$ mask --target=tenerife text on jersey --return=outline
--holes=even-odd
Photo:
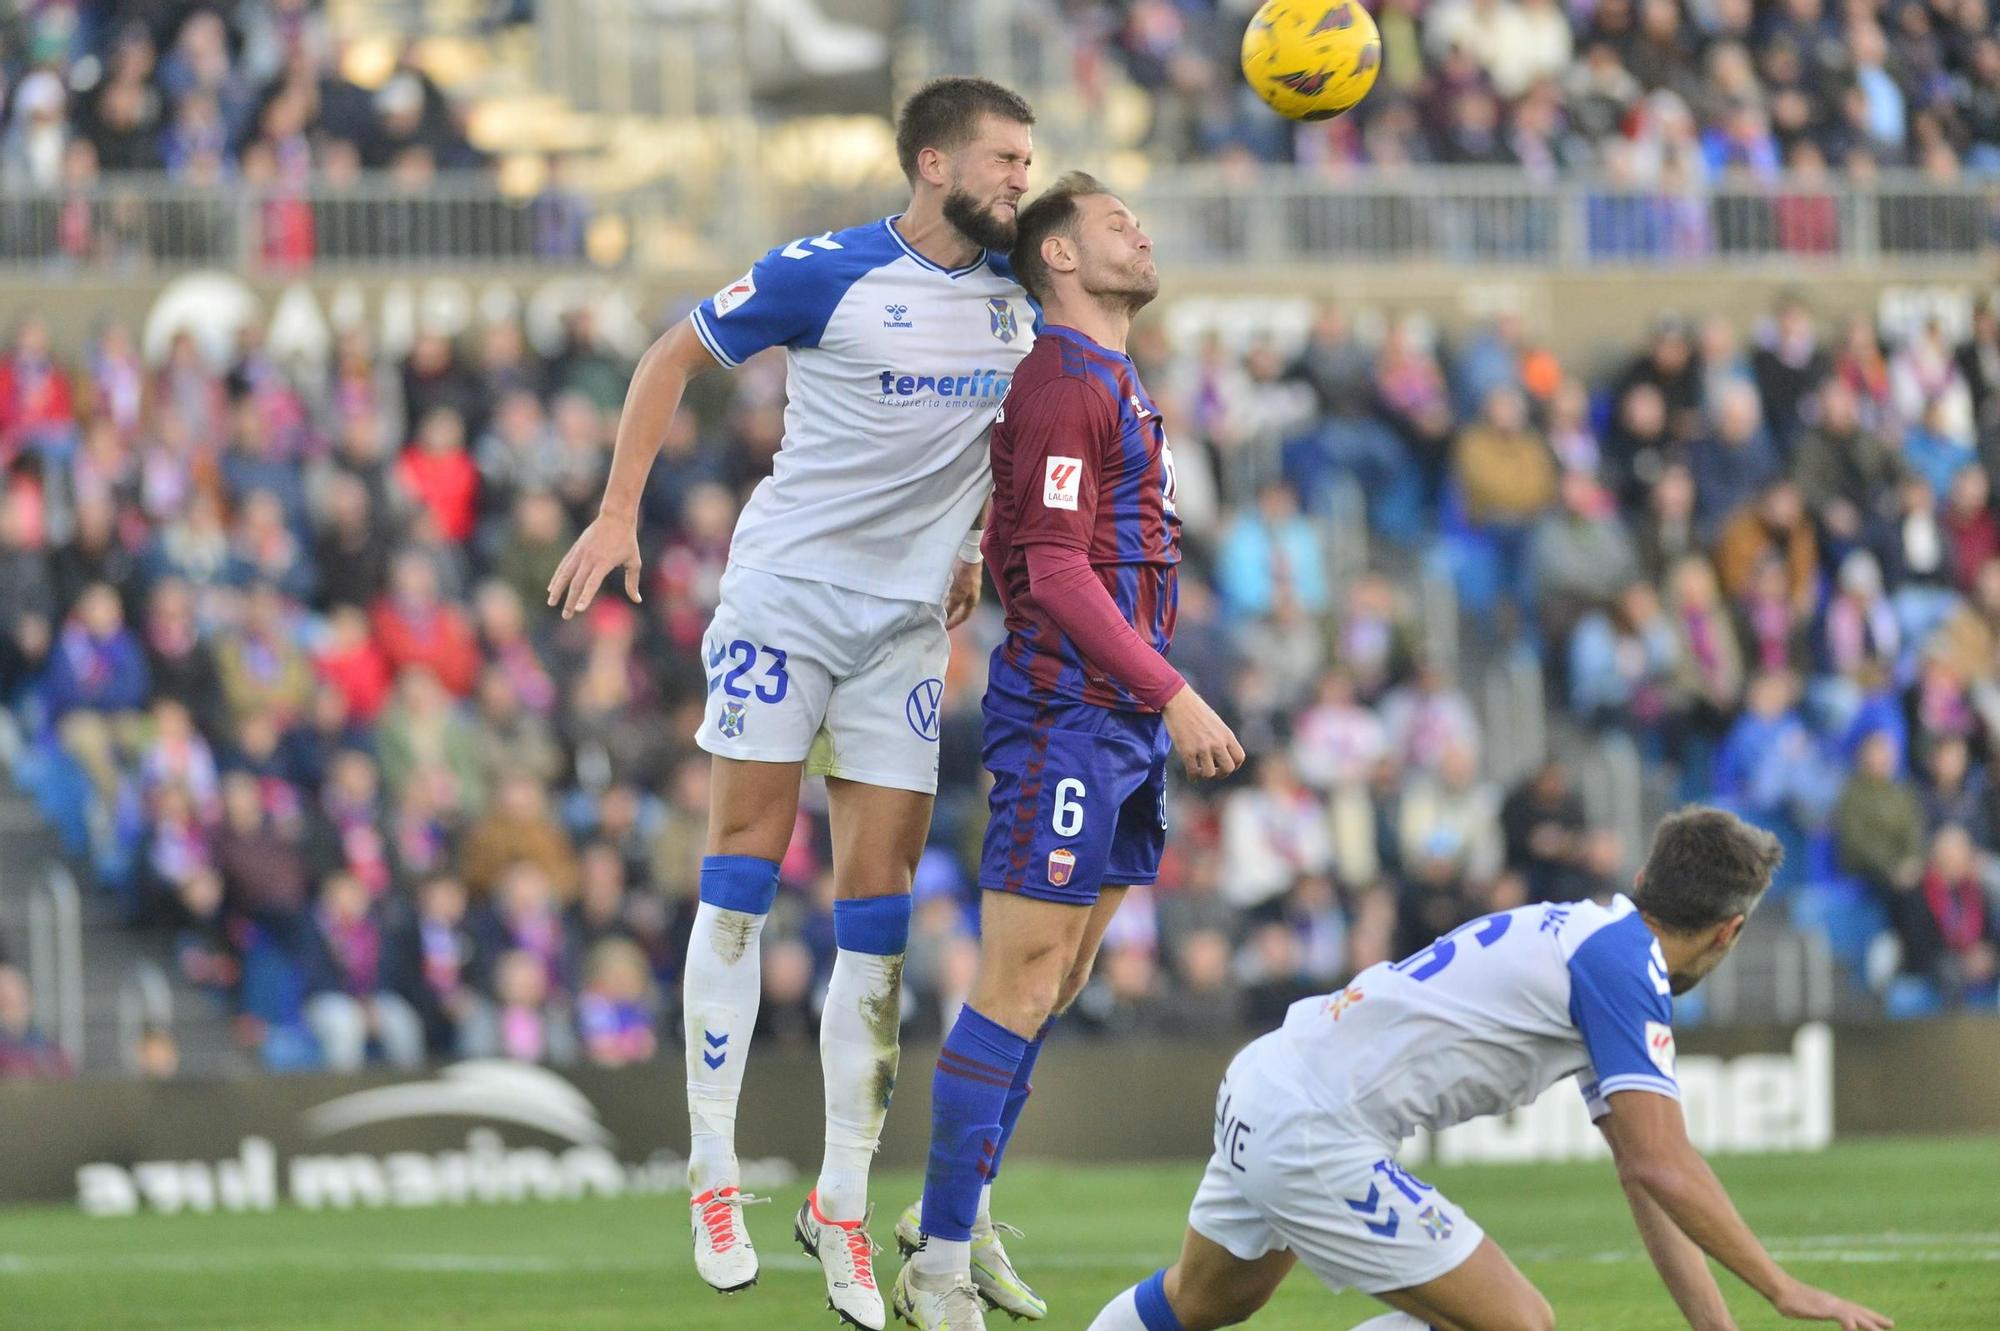
[[[879,401],[894,406],[925,405],[931,406],[982,405],[989,406],[1005,397],[1013,377],[1011,369],[985,368],[959,374],[911,374],[896,370],[878,371]]]

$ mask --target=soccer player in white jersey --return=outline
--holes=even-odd
[[[1356,1288],[1396,1308],[1354,1331],[1543,1331],[1556,1325],[1552,1307],[1469,1215],[1395,1163],[1396,1148],[1420,1126],[1432,1131],[1525,1105],[1570,1074],[1608,1141],[1643,1243],[1682,1313],[1697,1331],[1724,1331],[1735,1326],[1706,1256],[1735,1273],[1789,1319],[1836,1322],[1847,1331],[1879,1331],[1890,1319],[1792,1278],[1764,1250],[1686,1134],[1675,1077],[1670,995],[1686,993],[1726,957],[1782,856],[1775,839],[1716,809],[1690,808],[1663,820],[1633,894],[1610,902],[1528,906],[1475,920],[1402,961],[1371,966],[1338,993],[1293,1004],[1282,1027],[1250,1044],[1229,1066],[1218,1100],[1214,1150],[1192,1205],[1180,1261],[1116,1296],[1089,1331],[1205,1331],[1245,1320],[1265,1304],[1296,1263],[1333,1289]]]
[[[1031,154],[1032,110],[1013,92],[980,78],[947,78],[925,85],[900,111],[896,147],[913,195],[904,213],[775,248],[659,340],[642,359],[627,398],[601,512],[557,568],[549,593],[567,617],[587,608],[606,577],[622,568],[628,597],[639,600],[636,511],[646,475],[691,376],[781,345],[788,350],[786,432],[771,475],[756,488],[734,532],[719,608],[703,642],[710,696],[697,742],[712,755],[712,807],[684,985],[694,1254],[700,1276],[725,1294],[755,1284],[759,1264],[744,1222],[734,1135],[740,1085],[760,999],[759,939],[793,830],[803,773],[827,776],[834,855],[836,957],[821,1020],[826,1122],[825,1166],[795,1219],[795,1236],[823,1265],[830,1306],[850,1325],[881,1331],[886,1317],[872,1268],[866,1183],[898,1066],[900,981],[911,913],[911,878],[927,837],[938,773],[939,702],[951,628],[979,598],[979,517],[990,485],[986,434],[1034,333],[1034,310],[1006,265]]]

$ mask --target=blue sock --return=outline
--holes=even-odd
[[[912,897],[905,894],[873,898],[844,899],[835,901],[832,908],[836,945],[839,949],[879,956],[899,956],[906,952],[912,914]]]
[[[1023,1109],[1032,1092],[1031,1080],[1042,1045],[1058,1019],[1052,1015],[1044,1024],[1033,1040],[1027,1042],[1001,1113],[999,1140],[986,1182],[990,1183],[997,1179],[1007,1149]]]
[[[923,1233],[951,1242],[968,1242],[977,1214],[980,1191],[992,1169],[999,1146],[1004,1109],[1029,1042],[965,1005],[943,1044],[933,1084],[933,1124],[922,1210]]]
[[[778,889],[780,866],[776,862],[746,855],[705,855],[700,864],[699,901],[718,908],[757,916],[767,915],[774,903]]]
[[[1164,1290],[1166,1270],[1162,1268],[1135,1287],[1135,1301],[1139,1316],[1148,1331],[1184,1331],[1183,1326],[1168,1300]]]

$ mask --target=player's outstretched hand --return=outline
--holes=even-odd
[[[1784,1318],[1796,1320],[1837,1322],[1844,1331],[1877,1331],[1894,1326],[1893,1319],[1862,1306],[1842,1299],[1826,1291],[1801,1283],[1795,1282],[1772,1302],[1775,1308]]]
[[[966,620],[979,603],[982,592],[982,564],[955,559],[943,606],[947,630],[954,629]]]
[[[1188,777],[1196,779],[1224,777],[1236,771],[1245,761],[1244,751],[1231,730],[1191,686],[1186,686],[1164,706],[1162,715],[1172,743],[1182,757]]]
[[[600,513],[577,539],[556,570],[548,587],[548,606],[561,605],[564,620],[587,609],[604,581],[615,569],[624,568],[626,593],[635,604],[642,600],[639,581],[642,563],[637,540],[636,520]]]

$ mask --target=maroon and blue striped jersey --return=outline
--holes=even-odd
[[[1007,638],[994,661],[1024,676],[1035,692],[1126,711],[1155,711],[1079,653],[1031,591],[1026,550],[1038,543],[1082,552],[1123,616],[1145,643],[1164,655],[1171,642],[1177,606],[1180,523],[1174,508],[1174,466],[1160,413],[1140,384],[1131,360],[1072,328],[1050,324],[1021,363],[990,435],[994,499],[983,547],[1006,615]]]

